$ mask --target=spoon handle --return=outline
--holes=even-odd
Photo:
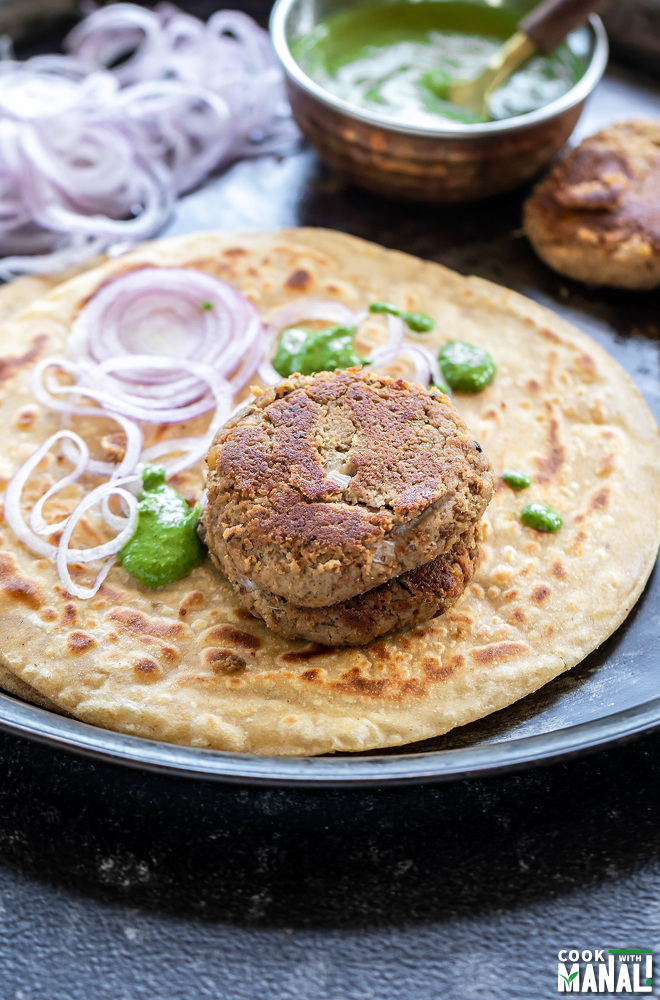
[[[590,13],[605,5],[605,0],[546,0],[531,11],[517,26],[529,37],[539,50],[546,52],[553,50],[566,36],[572,30],[584,22]]]

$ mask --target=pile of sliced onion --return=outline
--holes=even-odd
[[[95,294],[76,319],[68,343],[68,357],[45,357],[32,369],[30,385],[36,400],[62,415],[63,426],[29,457],[10,481],[5,496],[5,519],[18,538],[35,553],[52,558],[69,593],[82,598],[92,597],[100,587],[116,556],[135,530],[142,467],[149,462],[163,465],[169,477],[203,460],[216,433],[232,410],[234,397],[254,375],[264,353],[267,336],[256,308],[231,286],[208,275],[185,268],[145,268],[116,278]],[[91,458],[89,444],[67,424],[74,417],[115,421],[126,439],[122,459],[117,463]],[[26,521],[21,506],[22,493],[35,468],[56,446],[74,467],[38,500]],[[53,496],[76,483],[86,473],[106,479],[85,495],[67,518],[53,523],[45,520],[42,510]],[[79,518],[97,506],[108,528],[118,533],[108,542],[86,549],[69,547]],[[144,448],[144,425],[185,423],[208,413],[209,419],[203,434],[169,438]],[[71,564],[103,561],[93,586],[82,586],[71,579]],[[124,513],[116,514],[108,505],[112,496],[119,498]],[[47,539],[56,533],[61,534],[57,545]]]
[[[166,3],[151,11],[129,3],[116,3],[90,13],[71,33],[66,42],[68,55],[39,56],[20,63],[0,53],[0,255],[0,277],[28,272],[43,273],[80,263],[103,250],[126,247],[157,232],[166,222],[175,199],[227,163],[244,157],[292,152],[299,138],[285,95],[282,75],[266,33],[249,16],[237,11],[217,11],[206,24]]]

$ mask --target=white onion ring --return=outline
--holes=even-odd
[[[116,68],[113,74],[120,84],[135,82],[141,79],[140,64],[144,65],[151,53],[159,49],[160,26],[157,19],[148,11],[135,4],[112,4],[105,10],[101,20],[96,11],[89,15],[70,32],[65,41],[65,48],[73,54],[86,71],[110,67],[133,49],[136,49],[131,58],[124,61]]]
[[[406,330],[406,325],[401,317],[390,314],[386,314],[388,325],[388,342],[384,346],[390,349],[399,349],[403,343]]]
[[[284,330],[304,321],[325,321],[334,324],[359,328],[362,322],[370,316],[368,310],[355,311],[341,303],[331,300],[309,299],[301,299],[280,309],[270,317],[266,329],[266,338],[272,346]],[[381,352],[388,351],[397,352],[401,350],[422,350],[426,357],[427,352],[412,345],[403,344],[406,326],[401,317],[385,313],[388,329],[388,338],[386,343],[374,349],[366,362],[371,366],[374,356],[380,357]],[[264,358],[258,369],[259,376],[264,383],[271,385],[280,381],[281,377],[273,367],[270,358]],[[422,362],[417,360],[414,371],[423,373],[424,367]],[[427,360],[433,372],[433,362],[430,355]]]
[[[111,511],[109,507],[109,501],[112,494],[108,493],[101,501],[101,513],[106,524],[112,529],[118,531],[122,531],[126,525],[127,518],[130,512],[125,515],[118,515]],[[134,479],[136,488],[139,484],[138,477],[132,477],[127,479],[127,485]]]
[[[430,352],[424,348],[406,343],[398,347],[381,347],[372,351],[368,359],[370,368],[381,369],[386,367],[403,355],[411,359],[413,366],[413,376],[408,380],[427,386],[432,382],[444,381],[441,377],[437,363]]]
[[[215,398],[215,411],[206,433],[198,438],[190,438],[168,439],[172,451],[179,450],[185,447],[184,456],[169,463],[163,463],[167,477],[172,476],[188,468],[205,457],[219,428],[225,423],[228,418],[233,396],[230,384],[216,378],[211,387]],[[144,450],[142,457],[143,461],[148,463],[163,454],[167,454],[166,450],[158,450],[161,442]]]
[[[69,430],[60,430],[52,435],[35,450],[18,469],[7,485],[4,501],[4,516],[7,523],[17,538],[38,555],[54,558],[57,550],[55,546],[45,541],[27,525],[21,511],[21,500],[23,491],[30,476],[44,457],[59,440],[67,439],[75,443],[82,453],[87,447],[80,436]]]
[[[267,385],[272,385],[276,384],[282,380],[282,376],[275,370],[270,360],[264,359],[258,367],[257,372],[259,379]]]
[[[127,394],[118,390],[113,392],[84,387],[42,382],[43,373],[51,366],[75,374],[77,366],[62,359],[45,358],[33,370],[31,382],[34,395],[41,403],[67,415],[112,418],[122,426],[127,437],[127,445],[123,460],[118,466],[111,463],[90,462],[89,470],[104,474],[112,473],[114,479],[134,471],[139,461],[148,463],[169,451],[184,451],[184,456],[164,466],[169,477],[187,468],[204,457],[218,429],[226,420],[230,412],[234,393],[232,385],[218,374],[210,365],[185,359],[137,355],[107,361],[97,367],[106,371],[110,367],[123,368],[134,372],[152,370],[146,366],[155,366],[158,371],[180,372],[182,368],[192,373],[209,388],[196,403],[175,410],[153,406],[150,410],[135,404]],[[184,438],[173,438],[141,450],[142,435],[139,427],[140,443],[129,437],[136,425],[124,415],[146,422],[159,424],[181,422],[206,413],[214,410],[209,426],[203,435]],[[95,407],[78,406],[72,401],[81,396],[89,398],[101,405]]]
[[[115,561],[113,557],[131,539],[137,524],[137,498],[123,487],[121,480],[101,484],[84,497],[74,509],[68,519],[57,549],[56,563],[58,574],[69,593],[81,599],[89,599],[96,594]],[[77,524],[83,514],[98,503],[109,499],[110,495],[120,496],[129,508],[125,526],[114,539],[103,544],[86,549],[68,549],[69,542]],[[101,559],[106,560],[96,577],[93,586],[89,588],[81,587],[72,580],[69,570],[69,563],[87,563]]]
[[[78,366],[63,359],[47,358],[36,364],[31,377],[31,387],[37,400],[51,409],[70,415],[89,417],[102,416],[114,418],[114,414],[134,420],[157,424],[176,423],[197,418],[213,409],[215,397],[212,390],[212,382],[219,381],[223,386],[228,384],[210,365],[181,358],[136,355],[110,359],[93,368]],[[112,379],[113,369],[133,373],[137,379],[141,375],[146,379],[153,369],[178,373],[183,369],[192,373],[201,381],[206,382],[210,390],[190,404],[177,408],[157,400],[143,400],[139,395],[131,394],[118,379]],[[61,385],[52,379],[42,382],[41,378],[47,367],[55,367],[70,374],[79,375],[81,371],[88,382],[93,378],[95,385]],[[101,405],[97,407],[77,406],[72,400],[79,397],[86,397]]]
[[[260,316],[254,305],[233,287],[205,273],[188,268],[142,268],[117,278],[94,295],[74,323],[67,347],[69,357],[100,363],[91,385],[99,387],[106,384],[99,376],[120,358],[153,353],[158,356],[179,357],[185,362],[203,362],[213,367],[239,391],[254,375],[260,360],[265,336]],[[150,400],[165,397],[171,408],[195,402],[205,390],[204,383],[189,372],[176,379],[166,369],[144,371],[141,365],[135,365],[139,372],[131,374],[131,366],[114,373],[123,382],[141,383],[129,395]],[[201,304],[208,304],[211,309],[203,309]]]
[[[140,477],[135,475],[117,480],[111,480],[96,487],[81,499],[68,518],[58,549],[66,552],[65,562],[70,563],[78,562],[87,563],[102,559],[119,551],[134,533],[137,521],[137,498],[133,493],[124,488],[127,483],[136,483]],[[68,549],[68,543],[81,516],[98,503],[109,499],[110,495],[118,495],[128,505],[128,515],[123,519],[124,525],[120,533],[117,537],[102,544],[82,549]]]
[[[69,516],[62,521],[48,524],[42,516],[43,506],[53,495],[75,482],[85,471],[89,450],[83,439],[73,431],[65,429],[52,434],[19,468],[7,486],[4,503],[4,518],[18,539],[38,555],[54,559],[60,578],[73,596],[90,597],[97,591],[110,568],[110,564],[106,564],[99,573],[93,590],[82,588],[72,582],[68,569],[68,563],[97,561],[116,554],[134,533],[137,521],[137,499],[124,488],[126,484],[138,480],[136,475],[113,479],[97,487],[81,499]],[[78,448],[79,454],[74,470],[53,485],[34,506],[28,526],[21,510],[21,497],[28,478],[57,441],[69,441]],[[109,526],[122,528],[117,536],[105,543],[85,549],[68,549],[69,543],[74,529],[83,513],[101,501],[105,501],[113,494],[119,495],[128,506],[128,515],[121,519],[106,508],[109,518],[104,516]],[[43,536],[52,534],[59,530],[63,532],[57,546],[45,541]]]
[[[265,331],[265,340],[273,347],[282,331],[304,321],[326,321],[332,324],[357,327],[367,314],[364,310],[356,312],[343,304],[332,300],[310,299],[301,299],[283,307],[270,316]],[[275,370],[269,357],[265,355],[257,370],[260,379],[267,385],[272,385],[282,380],[282,376]]]
[[[68,516],[58,522],[46,522],[43,517],[42,512],[44,505],[56,494],[76,482],[88,467],[90,457],[88,445],[80,436],[76,435],[71,438],[61,437],[61,442],[68,441],[73,445],[73,451],[77,450],[78,454],[74,461],[74,469],[67,475],[53,484],[34,506],[31,513],[29,523],[31,529],[36,535],[47,536],[65,527]]]
[[[133,472],[139,462],[143,446],[143,435],[142,430],[136,422],[127,418],[120,414],[108,412],[100,408],[89,407],[82,410],[86,416],[103,417],[116,421],[122,429],[126,438],[126,444],[123,457],[119,464],[113,462],[94,459],[90,458],[87,467],[87,471],[94,474],[116,478]],[[72,461],[72,453],[69,444],[64,440],[62,447],[63,454]],[[62,421],[61,427],[68,427],[66,417]],[[63,409],[64,414],[68,413],[68,409]]]

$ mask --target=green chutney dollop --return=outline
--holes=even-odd
[[[322,87],[347,102],[373,114],[414,126],[436,126],[444,121],[470,123],[486,120],[447,99],[452,81],[475,79],[501,44],[515,32],[520,12],[500,3],[448,0],[416,0],[412,2],[373,0],[330,15],[292,44],[292,54],[304,70]],[[586,67],[583,56],[583,31],[572,36],[552,52],[531,58],[490,96],[489,118],[497,120],[514,117],[537,109],[563,96],[583,75]]]
[[[173,488],[167,485],[165,470],[160,467],[147,466],[142,473],[143,489],[139,497],[137,526],[133,535],[118,554],[118,561],[145,587],[158,588],[185,576],[205,558],[206,550],[197,533],[201,505],[191,509],[183,497]]]
[[[365,360],[355,350],[353,340],[356,331],[354,327],[346,327],[336,326],[317,331],[294,327],[284,330],[280,336],[277,350],[272,362],[275,369],[282,377],[286,378],[297,372],[303,375],[311,375],[321,371],[332,371],[362,365]]]
[[[460,392],[473,393],[479,392],[486,388],[492,381],[496,373],[496,365],[490,353],[483,348],[461,341],[450,341],[442,347],[438,355],[441,372],[446,382],[452,389]]]
[[[532,483],[531,477],[526,473],[519,470],[504,470],[501,475],[503,482],[513,490],[520,491],[530,487]]]
[[[563,523],[563,519],[559,513],[549,506],[541,502],[535,502],[527,505],[520,511],[520,517],[523,524],[538,531],[554,533],[560,529]]]
[[[373,314],[388,314],[400,317],[412,332],[419,333],[426,333],[432,331],[435,327],[435,322],[431,317],[424,313],[403,311],[389,303],[381,302],[376,302],[369,305],[369,312]]]

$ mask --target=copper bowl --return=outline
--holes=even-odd
[[[586,100],[601,78],[608,59],[608,40],[601,20],[593,14],[579,36],[586,64],[585,74],[565,95],[535,111],[514,118],[480,124],[442,123],[437,127],[419,126],[411,127],[353,105],[329,93],[307,75],[291,54],[290,45],[311,30],[314,24],[333,13],[366,0],[277,0],[272,12],[270,26],[272,40],[285,72],[288,95],[294,116],[306,138],[324,159],[355,184],[385,196],[432,203],[466,202],[513,189],[532,177],[554,157],[573,131]],[[534,4],[520,0],[508,0],[506,5],[521,15]]]

